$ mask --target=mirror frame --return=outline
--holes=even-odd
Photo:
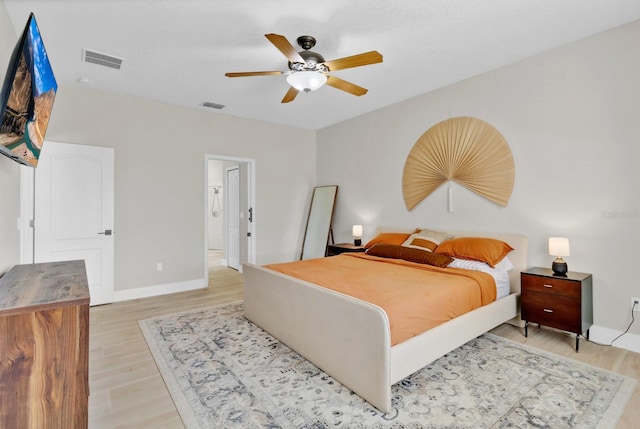
[[[314,188],[308,214],[300,257],[301,260],[322,257],[326,256],[327,246],[332,229],[332,222],[338,190],[338,185],[331,185],[329,186],[318,186]]]

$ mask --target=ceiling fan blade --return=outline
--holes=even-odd
[[[324,64],[332,71],[356,67],[378,63],[382,62],[383,58],[381,54],[376,51],[371,51],[369,52],[363,53],[352,56],[342,58],[325,62]]]
[[[251,76],[272,75],[281,75],[285,73],[286,72],[280,71],[257,71],[253,72],[237,72],[225,73],[225,76],[230,77],[244,77]]]
[[[295,88],[291,86],[285,95],[281,102],[282,103],[287,103],[293,101],[296,97],[299,91]]]
[[[277,49],[281,51],[288,60],[293,63],[297,62],[300,63],[305,63],[305,61],[291,44],[284,36],[272,33],[270,33],[265,35],[265,36]]]
[[[361,96],[367,93],[369,91],[364,88],[334,76],[327,76],[327,80],[326,84],[331,86],[337,89],[350,93],[357,96]]]

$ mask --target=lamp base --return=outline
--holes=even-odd
[[[562,258],[558,257],[552,264],[552,270],[556,276],[566,276],[567,271],[568,273],[568,268],[567,264]]]
[[[355,238],[354,241],[354,245],[357,246],[361,246],[362,242],[361,238]]]

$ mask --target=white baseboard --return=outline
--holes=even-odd
[[[592,325],[589,331],[589,336],[591,340],[597,343],[609,345],[614,339],[622,334],[622,331],[615,330],[595,325]],[[640,353],[640,335],[636,334],[626,333],[616,340],[613,344],[614,347],[621,348],[635,352]]]
[[[207,287],[207,282],[203,279],[195,279],[195,280],[173,283],[156,285],[147,287],[123,290],[119,291],[114,291],[114,302],[150,297],[173,293],[182,292],[199,289]]]

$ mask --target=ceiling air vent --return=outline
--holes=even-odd
[[[114,56],[85,49],[83,49],[83,61],[119,70],[121,67],[124,58],[119,58]]]
[[[221,104],[210,102],[203,102],[201,105],[201,106],[209,108],[221,110],[222,109],[226,106]]]

